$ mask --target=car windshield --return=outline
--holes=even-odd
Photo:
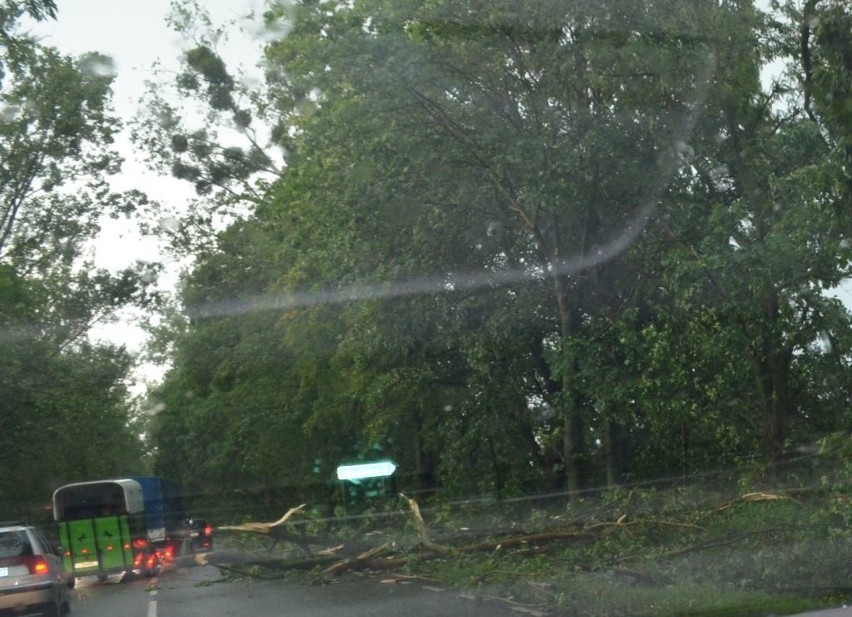
[[[0,517],[38,526],[77,586],[70,596],[94,615],[151,611],[182,615],[307,612],[350,615],[391,613],[580,615],[787,614],[848,604],[852,526],[852,9],[843,0],[110,0],[1,0],[0,16]],[[65,590],[48,601],[65,608]]]

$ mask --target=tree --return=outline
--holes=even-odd
[[[96,346],[83,342],[61,349],[50,336],[39,336],[31,324],[31,316],[41,308],[39,299],[28,287],[27,282],[7,266],[0,264],[0,326],[3,332],[0,348],[0,387],[3,393],[0,410],[4,419],[4,429],[0,442],[4,455],[0,464],[0,505],[24,516],[31,514],[27,507],[39,507],[49,499],[50,491],[61,483],[83,479],[140,472],[142,446],[139,436],[141,429],[128,418],[126,380],[132,361],[125,349],[108,346]]]
[[[267,93],[262,88],[250,89],[244,67],[228,67],[217,48],[229,38],[228,27],[235,28],[234,20],[223,26],[214,26],[206,9],[197,2],[173,2],[167,23],[189,43],[181,55],[181,72],[176,76],[155,68],[159,80],[152,82],[146,95],[145,106],[133,125],[132,139],[147,156],[147,163],[152,170],[190,183],[199,198],[174,216],[178,224],[153,228],[170,239],[173,250],[183,255],[190,255],[215,246],[215,235],[232,221],[251,214],[252,208],[264,200],[272,182],[281,175],[282,164],[279,150],[267,142],[270,110]]]
[[[108,177],[120,170],[121,158],[110,148],[119,125],[109,107],[113,74],[110,59],[93,52],[76,60],[27,38],[9,34],[6,41],[1,99],[6,113],[0,119],[0,263],[7,263],[39,289],[43,304],[37,324],[63,345],[78,340],[93,322],[107,318],[122,304],[152,300],[147,290],[158,268],[152,264],[138,264],[114,276],[105,271],[86,273],[92,264],[80,263],[85,244],[97,234],[101,216],[129,215],[147,200],[138,190],[119,195],[109,189]],[[10,33],[25,7],[35,17],[53,16],[54,4],[34,2],[21,6],[10,2],[4,17]]]
[[[128,214],[145,199],[141,193],[116,194],[109,189],[108,176],[119,171],[121,160],[110,148],[119,124],[109,108],[113,75],[108,58],[94,53],[73,59],[18,33],[19,20],[26,15],[38,20],[57,17],[53,1],[29,0],[25,2],[5,1],[0,8],[0,175],[0,322],[3,330],[0,357],[4,426],[0,500],[4,507],[40,506],[58,483],[86,477],[140,470],[141,441],[127,410],[126,378],[133,362],[124,349],[89,343],[86,336],[93,324],[113,317],[117,309],[132,303],[145,304],[154,299],[149,287],[157,270],[153,264],[138,264],[119,273],[95,270],[83,258],[85,245],[98,231],[100,216]]]
[[[343,457],[390,453],[425,487],[504,494],[560,481],[570,489],[788,458],[798,442],[842,421],[849,383],[842,376],[850,334],[844,309],[821,293],[848,275],[848,241],[837,130],[796,102],[801,83],[761,88],[760,69],[803,32],[771,21],[748,2],[701,4],[676,1],[589,3],[364,2],[304,3],[268,12],[268,24],[287,18],[289,36],[268,46],[267,106],[281,121],[270,133],[288,152],[287,166],[246,219],[235,222],[210,245],[183,291],[190,320],[178,343],[170,412],[162,417],[163,461],[175,462],[188,452],[194,435],[223,436],[210,450],[209,469],[237,459],[233,478],[264,482],[261,462],[240,450],[246,442],[282,444],[288,431],[298,432],[305,449],[287,453],[287,469],[329,469]],[[194,90],[212,102],[232,90],[215,53],[198,52],[211,73]],[[188,415],[179,412],[183,390],[197,396]]]
[[[431,159],[432,193],[439,177],[477,174],[476,190],[486,216],[512,227],[534,255],[529,268],[544,272],[550,280],[561,354],[552,373],[558,384],[557,408],[562,419],[563,458],[567,483],[574,490],[585,484],[589,450],[586,438],[592,405],[575,387],[577,366],[570,341],[581,337],[587,318],[624,303],[617,290],[604,281],[617,279],[623,262],[615,258],[639,236],[678,164],[706,83],[711,56],[706,34],[697,29],[707,16],[694,7],[639,3],[596,6],[569,3],[501,4],[484,9],[446,3],[412,3],[402,6],[367,1],[350,7],[301,6],[297,26],[275,51],[295,92],[321,92],[319,117],[342,105],[356,108],[361,118],[374,117],[416,135],[421,152],[441,153]]]

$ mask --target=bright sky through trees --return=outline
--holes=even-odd
[[[58,19],[31,25],[32,32],[42,38],[43,43],[75,56],[94,50],[112,58],[115,77],[113,88],[115,110],[126,126],[117,144],[125,159],[122,172],[112,180],[116,190],[141,189],[152,199],[173,207],[190,199],[194,193],[190,185],[174,178],[157,175],[147,170],[131,143],[127,124],[137,113],[146,82],[155,78],[154,66],[156,62],[165,71],[176,71],[180,55],[187,45],[181,36],[171,30],[165,21],[172,4],[170,0],[112,0],[108,2],[93,0],[62,0],[59,4]],[[156,239],[140,235],[137,221],[104,219],[102,234],[93,247],[95,266],[118,269],[138,259],[166,259]],[[253,40],[253,25],[245,18],[263,7],[262,0],[204,0],[200,3],[209,13],[214,23],[236,21],[244,31],[229,28],[230,39],[222,51],[236,63],[252,68],[259,57],[260,41]],[[130,350],[138,350],[145,338],[144,332],[127,320],[112,324],[103,324],[92,333],[93,338],[104,338],[127,345]],[[180,266],[173,264],[162,285],[173,287]],[[149,369],[142,374],[152,376],[158,373]]]

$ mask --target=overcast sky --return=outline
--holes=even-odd
[[[164,68],[176,70],[185,42],[166,25],[165,18],[170,11],[171,0],[58,0],[58,20],[36,24],[33,29],[44,42],[72,55],[97,51],[113,58],[116,75],[114,83],[114,107],[126,124],[137,113],[140,98],[145,90],[145,82],[155,77],[152,67],[158,60]],[[117,144],[126,161],[123,172],[113,183],[117,189],[140,188],[157,200],[167,202],[189,198],[193,191],[188,183],[155,176],[147,172],[135,153],[126,130]],[[132,228],[112,223],[98,246],[96,265],[107,267],[117,267],[138,258],[151,258],[152,243],[131,243]],[[243,18],[254,10],[261,11],[263,0],[200,0],[200,4],[208,10],[214,23]],[[254,66],[259,56],[259,42],[240,37],[235,31],[231,45],[220,51],[230,55],[229,61]]]
[[[32,33],[40,37],[43,43],[75,56],[94,50],[112,58],[116,74],[114,85],[114,108],[126,125],[137,112],[146,81],[154,78],[153,66],[158,60],[164,67],[176,69],[186,43],[166,25],[165,19],[170,11],[171,0],[58,0],[58,19],[28,26]],[[97,267],[120,268],[140,260],[163,260],[164,254],[155,240],[142,238],[132,220],[104,220],[102,235],[95,244],[95,263]],[[237,19],[245,27],[246,33],[234,32],[230,44],[220,50],[230,62],[253,67],[259,57],[261,41],[255,37],[258,28],[241,19],[253,11],[261,12],[265,3],[261,0],[199,0],[199,4],[208,10],[214,25]],[[115,189],[138,188],[160,202],[178,205],[193,195],[188,183],[157,176],[147,171],[132,148],[127,129],[116,145],[126,160],[122,174],[113,181]],[[92,336],[127,345],[131,351],[139,350],[145,339],[144,333],[129,320],[97,327]],[[154,379],[162,372],[147,366],[140,374],[141,379]],[[177,278],[174,266],[164,283],[168,286]]]

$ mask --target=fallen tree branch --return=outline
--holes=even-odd
[[[490,538],[478,543],[464,546],[452,547],[436,543],[433,539],[416,500],[400,495],[406,500],[417,530],[419,551],[414,555],[390,555],[383,557],[377,557],[394,545],[390,542],[367,549],[356,555],[347,557],[343,543],[313,554],[309,558],[280,560],[268,559],[248,560],[242,558],[236,562],[242,565],[253,564],[274,569],[306,569],[329,564],[322,572],[321,576],[333,576],[352,569],[390,570],[407,565],[413,557],[423,562],[451,555],[462,555],[522,547],[521,550],[530,550],[549,543],[582,540],[594,540],[611,530],[650,525],[667,526],[703,532],[707,530],[697,525],[672,521],[649,519],[626,521],[626,514],[614,521],[597,523],[583,527]],[[221,528],[231,531],[260,533],[273,536],[280,535],[284,531],[276,531],[276,527],[284,524],[290,517],[303,509],[304,505],[291,509],[275,523],[251,523]],[[211,556],[209,563],[218,565],[229,561],[228,557]],[[309,542],[309,538],[300,538],[301,543]],[[353,552],[354,546],[349,544],[349,552]]]
[[[740,503],[744,502],[748,503],[785,500],[791,500],[792,498],[786,495],[776,493],[756,492],[745,494],[738,498],[724,503],[713,511],[716,513],[724,511]]]
[[[716,538],[694,545],[689,546],[662,554],[663,557],[671,557],[693,552],[727,547],[740,542],[769,535],[773,536],[782,532],[794,532],[808,527],[777,527],[762,529],[746,533],[741,533],[721,538]]]
[[[543,542],[567,540],[594,537],[592,534],[588,534],[585,530],[571,530],[569,531],[557,531],[519,536],[508,537],[486,541],[479,544],[455,549],[461,553],[469,553],[488,550],[493,550]]]
[[[254,554],[230,552],[223,553],[213,552],[200,555],[192,556],[185,561],[181,561],[178,565],[213,565],[217,567],[252,566],[259,566],[273,570],[296,569],[311,569],[318,566],[323,566],[340,559],[340,555],[321,555],[305,558],[262,558]]]
[[[327,548],[316,552],[315,554],[318,556],[332,556],[337,557],[340,550],[346,546],[342,544],[336,546]]]
[[[325,569],[322,573],[324,575],[335,575],[350,569],[374,557],[384,551],[393,544],[388,542],[371,549],[351,559],[346,559],[339,561]]]
[[[275,522],[269,523],[252,522],[239,525],[234,525],[217,527],[215,531],[228,531],[251,532],[265,534],[269,534],[275,528],[284,524],[294,515],[301,512],[308,504],[301,504],[301,505],[290,509],[279,519]]]
[[[425,548],[436,552],[445,554],[456,552],[456,549],[435,543],[431,539],[428,527],[424,520],[418,504],[414,499],[410,498],[403,494],[399,495],[407,501],[413,516],[418,533],[420,544]]]
[[[402,582],[422,581],[434,583],[440,583],[440,579],[430,578],[425,576],[415,575],[407,575],[398,573],[380,581],[385,584],[394,584]]]

